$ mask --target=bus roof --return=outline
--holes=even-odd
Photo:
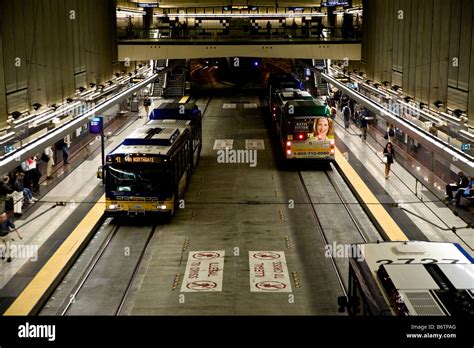
[[[149,120],[160,119],[179,119],[190,120],[197,119],[201,117],[201,113],[198,108],[195,112],[197,107],[195,103],[188,103],[184,104],[176,103],[162,103],[159,107],[152,110],[149,116]]]
[[[189,129],[185,127],[168,126],[157,127],[150,125],[145,125],[136,130],[122,142],[123,143],[109,153],[109,156],[137,154],[156,155],[171,156],[176,144],[178,143],[189,134]]]
[[[308,92],[293,88],[286,88],[277,93],[283,102],[291,100],[314,100],[314,97]]]
[[[288,116],[298,117],[299,116],[330,116],[330,111],[328,107],[324,105],[319,105],[321,104],[314,100],[292,100],[285,103],[285,111]],[[293,112],[291,115],[288,111],[289,107],[293,107]]]

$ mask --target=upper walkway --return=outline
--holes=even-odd
[[[164,59],[217,58],[222,57],[251,57],[274,58],[315,59],[361,60],[361,39],[352,38],[311,36],[311,35],[302,36],[272,32],[271,34],[225,35],[220,34],[210,35],[192,35],[178,37],[141,35],[118,39],[118,56],[121,61],[130,61]]]

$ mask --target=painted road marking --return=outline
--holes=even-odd
[[[223,105],[223,109],[236,109],[236,104],[234,103],[224,103]]]
[[[245,103],[244,106],[245,109],[255,109],[257,108],[257,104],[255,103]]]
[[[232,149],[233,147],[233,139],[216,139],[214,143],[214,145],[213,149],[216,150],[227,149],[225,148]]]
[[[250,286],[250,292],[292,292],[291,284],[287,267],[285,255],[283,251],[249,251]]]
[[[222,291],[224,260],[225,251],[191,251],[189,254],[185,272],[181,289],[181,292],[205,292]]]
[[[264,150],[265,148],[263,139],[246,139],[245,142],[245,148],[248,150],[254,150],[252,149],[259,150]]]

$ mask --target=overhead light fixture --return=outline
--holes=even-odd
[[[67,98],[66,101],[67,103],[71,103],[75,100],[71,98]]]
[[[22,112],[16,111],[15,111],[11,113],[11,117],[12,116],[14,120],[17,120],[19,117],[20,119],[21,113]]]
[[[381,82],[383,83],[382,84],[386,87],[388,86],[390,82],[386,80],[385,80]]]
[[[382,86],[378,83],[376,83],[375,82],[374,87],[378,89],[378,87]]]
[[[404,99],[406,103],[409,103],[412,99],[413,101],[413,98],[409,96],[405,96]]]
[[[427,104],[422,102],[420,102],[419,105],[420,109],[423,109],[426,105],[427,107]]]
[[[443,105],[445,104],[441,101],[440,100],[436,100],[433,104],[438,108],[439,108]]]
[[[86,88],[81,86],[81,87],[78,88],[79,92],[81,93],[85,91],[86,89]]]
[[[463,110],[459,109],[455,109],[453,112],[453,114],[457,116],[457,117],[461,117],[464,112]]]
[[[36,111],[43,106],[39,103],[36,103],[32,105],[33,109]]]
[[[401,89],[401,87],[397,85],[393,85],[392,88],[392,90],[397,91],[400,89]]]
[[[359,70],[355,69],[352,71],[357,74],[359,72],[357,71]]]
[[[59,106],[56,104],[52,104],[50,107],[54,110],[52,111],[56,111],[57,110]]]
[[[118,72],[114,74],[116,78],[120,77],[120,72],[119,74]]]
[[[369,79],[365,81],[367,82],[366,83],[370,85],[373,81]]]
[[[95,83],[91,83],[88,85],[92,88],[97,85]]]
[[[361,71],[359,72],[359,76],[363,77],[364,73],[365,72]]]
[[[109,86],[113,85],[113,82],[110,80],[106,82],[110,85]]]

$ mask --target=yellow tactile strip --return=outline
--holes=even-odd
[[[366,211],[371,216],[373,221],[377,226],[380,231],[388,241],[406,241],[408,239],[397,223],[392,218],[380,202],[370,190],[360,177],[344,157],[338,149],[336,149],[335,157],[338,165],[350,186],[352,186],[354,192],[363,203],[365,205]]]
[[[31,281],[7,310],[3,315],[29,315],[34,313],[46,294],[50,291],[52,286],[74,257],[88,237],[103,215],[104,211],[105,195],[103,195],[82,220]]]

